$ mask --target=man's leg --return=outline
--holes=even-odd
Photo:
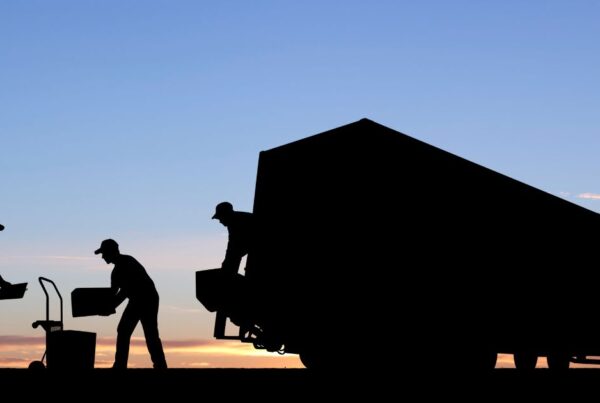
[[[113,368],[123,369],[127,368],[130,340],[134,330],[139,320],[140,320],[139,313],[131,304],[128,304],[123,313],[117,329],[117,336],[115,360]]]
[[[166,369],[167,365],[161,341],[159,335],[157,319],[158,313],[158,299],[156,302],[152,302],[145,306],[144,309],[141,320],[145,336],[147,346],[154,368],[159,369]]]
[[[227,317],[222,311],[218,311],[216,312],[215,323],[214,332],[213,336],[217,339],[221,339],[225,337],[225,333]]]

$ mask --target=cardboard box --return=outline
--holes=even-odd
[[[0,299],[18,299],[23,298],[25,292],[27,288],[27,283],[16,283],[18,284],[13,284],[6,286],[0,287]]]
[[[72,317],[77,317],[114,314],[115,313],[114,300],[114,291],[107,287],[108,288],[78,288],[73,290],[71,294],[72,312]]]

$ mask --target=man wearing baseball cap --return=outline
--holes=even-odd
[[[225,201],[218,204],[217,205],[212,219],[216,219],[228,229],[228,243],[224,261],[223,262],[221,268],[233,273],[237,273],[242,259],[250,250],[252,241],[254,237],[254,217],[252,213],[239,211],[235,211],[231,203]]]
[[[221,269],[233,274],[237,274],[242,258],[248,253],[251,248],[251,244],[255,236],[254,231],[255,230],[254,217],[252,213],[237,211],[234,210],[230,202],[225,201],[217,204],[212,219],[216,219],[228,229],[228,242],[224,261],[222,262]],[[222,338],[225,334],[225,330],[227,318],[222,312],[217,311],[215,322],[215,335]],[[244,326],[240,325],[240,336],[244,337],[246,330]],[[246,277],[249,274],[246,268]]]
[[[2,287],[6,287],[11,285],[11,283],[7,281],[5,281],[0,275],[0,288]],[[5,227],[4,226],[0,224],[0,231],[4,230]]]
[[[127,369],[130,339],[137,324],[141,322],[146,340],[147,347],[155,369],[166,369],[167,365],[158,330],[158,320],[159,296],[152,280],[144,268],[136,259],[131,256],[121,254],[117,242],[112,239],[105,239],[94,253],[101,254],[107,264],[114,264],[111,276],[111,287],[115,295],[115,309],[128,297],[129,301],[123,313],[117,329],[117,337],[114,369]]]

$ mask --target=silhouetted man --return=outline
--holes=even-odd
[[[215,213],[211,219],[218,219],[228,230],[228,243],[224,261],[222,262],[221,269],[232,274],[237,274],[242,258],[249,253],[254,235],[254,217],[251,213],[245,212],[235,211],[231,203],[227,202],[221,202],[216,207]],[[220,338],[224,337],[227,317],[223,312],[217,311],[215,322],[215,337]],[[240,327],[240,337],[243,337],[247,330],[247,326],[237,323]],[[246,270],[246,275],[250,274]]]
[[[247,212],[235,211],[231,203],[227,202],[221,202],[216,207],[215,213],[211,219],[218,219],[228,230],[229,238],[224,261],[222,263],[222,269],[232,273],[237,273],[242,259],[246,255],[250,249],[254,234],[254,218],[252,214]]]
[[[127,297],[129,301],[123,313],[117,329],[117,336],[115,360],[113,368],[118,369],[123,369],[127,368],[130,340],[137,323],[141,322],[144,331],[146,342],[154,367],[158,369],[166,369],[167,365],[159,335],[157,320],[159,304],[159,296],[153,282],[142,265],[134,258],[120,253],[117,242],[111,239],[107,239],[101,242],[100,248],[96,250],[95,254],[101,254],[106,263],[115,265],[111,274],[111,287],[115,294],[115,307],[119,306]]]
[[[2,287],[6,287],[11,285],[11,283],[6,281],[0,276],[0,288]],[[0,224],[0,231],[4,230],[5,227],[4,226]]]

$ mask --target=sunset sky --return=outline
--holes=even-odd
[[[44,331],[30,327],[33,321],[43,319],[45,302],[37,277],[53,278],[65,298],[65,328],[98,333],[96,366],[112,364],[116,328],[123,306],[111,317],[71,318],[70,292],[75,288],[109,286],[111,267],[92,253],[104,238],[113,238],[147,268],[161,295],[159,327],[171,367],[299,367],[299,358],[267,353],[236,342],[223,342],[212,339],[213,316],[195,299],[194,272],[220,266],[227,242],[227,230],[211,217],[216,203],[228,199],[237,209],[251,211],[259,152],[364,118],[370,119],[600,213],[600,41],[600,2],[593,0],[405,0],[203,1],[173,0],[0,0],[0,221],[7,229],[0,233],[0,273],[7,281],[30,283],[24,299],[0,301],[0,367],[23,367],[44,353]],[[132,343],[130,366],[151,367],[140,327]],[[453,195],[439,194],[439,204]]]

